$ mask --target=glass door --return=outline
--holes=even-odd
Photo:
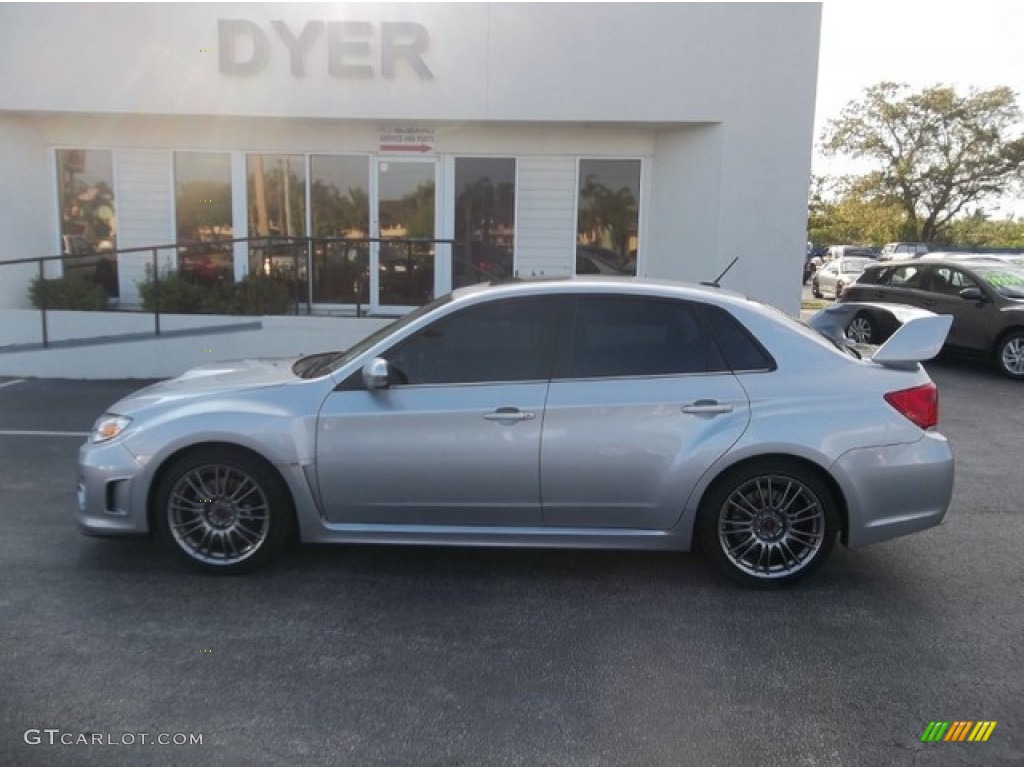
[[[438,162],[434,159],[397,159],[389,157],[376,159],[376,196],[372,210],[371,237],[381,239],[371,250],[370,290],[371,309],[400,310],[418,306],[433,298],[435,287],[435,271],[437,212],[436,195]]]

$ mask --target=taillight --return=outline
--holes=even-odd
[[[930,381],[926,384],[908,389],[891,392],[884,395],[884,399],[900,413],[922,429],[928,429],[938,424],[938,390],[934,382]]]

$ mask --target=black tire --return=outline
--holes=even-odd
[[[834,299],[838,301],[838,300],[842,294],[843,288],[846,286],[840,281],[836,283],[834,290]]]
[[[697,535],[702,552],[715,568],[743,585],[758,588],[778,588],[796,583],[820,568],[833,548],[839,529],[838,504],[831,489],[818,474],[795,461],[783,459],[764,459],[747,463],[727,471],[713,483],[702,500],[697,520]]]
[[[278,554],[291,535],[294,525],[293,505],[285,484],[277,473],[267,462],[245,451],[231,448],[202,447],[189,452],[176,459],[163,473],[154,498],[154,521],[160,537],[173,552],[191,565],[205,571],[224,574],[245,572],[267,564]]]
[[[812,296],[819,299],[822,298],[822,293],[821,295],[819,284],[816,278],[813,278],[811,284],[811,288]]]
[[[873,320],[870,316],[864,313],[858,313],[850,322],[845,330],[845,334],[847,338],[855,342],[869,344],[875,343],[877,336],[877,329]]]
[[[1024,380],[1024,331],[1016,330],[1008,333],[1001,337],[996,345],[995,361],[1000,371],[1006,376],[1015,380]]]

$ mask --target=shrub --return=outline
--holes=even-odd
[[[253,315],[282,314],[287,311],[290,299],[287,284],[275,278],[259,275],[248,275],[241,281],[236,283],[224,281],[200,282],[182,273],[170,273],[159,280],[159,310],[164,313]],[[145,311],[154,311],[156,307],[156,294],[155,285],[151,280],[138,285]]]
[[[108,299],[106,291],[99,284],[77,275],[70,275],[59,278],[43,279],[37,277],[32,280],[29,287],[29,298],[34,307],[41,308],[45,305],[45,309],[66,310],[79,310],[98,311],[107,309]]]
[[[240,314],[251,315],[264,315],[283,314],[288,311],[291,300],[288,283],[273,277],[256,274],[251,274],[235,285],[239,296]]]

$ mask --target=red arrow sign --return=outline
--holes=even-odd
[[[432,147],[424,144],[415,145],[395,144],[382,144],[380,147],[380,151],[385,152],[417,152],[422,153],[431,151]]]

